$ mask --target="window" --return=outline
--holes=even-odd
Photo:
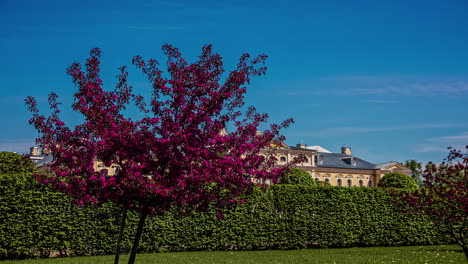
[[[323,159],[324,161],[323,155],[315,155],[314,157],[315,159],[315,163],[318,164],[323,164]]]
[[[354,157],[346,157],[342,158],[343,161],[350,165],[355,166],[356,166],[356,158]]]
[[[282,162],[286,162],[286,157],[282,156],[280,158],[281,163]]]
[[[330,179],[329,178],[325,178],[324,181],[328,183],[330,182]]]
[[[309,162],[308,158],[304,158],[303,164],[304,163],[308,163]]]
[[[319,181],[319,178],[315,178],[315,181]]]
[[[342,179],[337,179],[337,186],[342,186]]]
[[[347,187],[352,187],[352,180],[351,179],[347,179]]]
[[[119,173],[120,171],[120,166],[116,165],[112,165],[111,168],[111,170],[109,171],[113,172],[113,175],[115,175]]]
[[[359,180],[359,187],[363,187],[364,183],[363,185],[363,180]]]

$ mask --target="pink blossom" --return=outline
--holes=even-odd
[[[35,98],[27,97],[26,103],[32,115],[30,122],[42,136],[39,140],[43,148],[49,148],[56,160],[51,167],[57,177],[44,182],[74,198],[78,204],[113,201],[125,207],[138,210],[143,213],[164,212],[174,205],[203,210],[213,203],[222,206],[237,202],[237,198],[251,191],[253,182],[245,177],[270,178],[274,183],[283,170],[274,169],[274,162],[259,155],[261,149],[268,146],[272,140],[284,140],[279,131],[293,123],[291,118],[278,125],[272,124],[270,130],[259,136],[255,132],[269,117],[265,114],[260,114],[251,106],[242,117],[245,89],[251,77],[264,74],[266,69],[262,66],[267,56],[261,55],[251,61],[248,54],[243,54],[236,69],[228,74],[224,73],[221,56],[213,52],[210,45],[204,47],[199,61],[188,64],[177,49],[169,45],[163,45],[163,51],[168,57],[168,74],[164,74],[156,60],[145,61],[141,56],[134,56],[133,64],[146,75],[152,89],[151,102],[147,107],[142,96],[135,93],[127,82],[128,73],[124,67],[119,68],[118,83],[114,91],[106,91],[101,87],[100,70],[100,49],[93,49],[83,71],[79,63],[74,63],[66,69],[78,89],[72,108],[83,115],[85,122],[73,128],[66,127],[59,115],[57,97],[53,92],[48,97],[53,113],[47,118],[39,114]],[[137,120],[127,117],[125,109],[133,102],[146,118]],[[106,176],[104,168],[93,166],[98,159],[108,166],[112,166],[116,173],[113,177]],[[219,134],[228,127],[234,127],[230,133]]]

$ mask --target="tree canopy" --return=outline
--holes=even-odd
[[[267,121],[269,115],[257,113],[254,107],[250,107],[243,113],[245,85],[250,83],[251,77],[266,74],[265,62],[266,54],[251,58],[249,54],[242,55],[236,68],[225,75],[221,56],[213,52],[211,45],[204,46],[197,62],[188,64],[178,49],[170,45],[164,45],[162,49],[167,58],[167,74],[162,71],[157,60],[145,60],[140,56],[135,56],[132,62],[148,79],[153,93],[149,105],[141,95],[134,92],[127,80],[128,72],[125,66],[119,68],[118,83],[113,91],[104,90],[100,74],[100,49],[92,49],[84,69],[76,61],[67,70],[78,90],[74,95],[75,99],[72,108],[84,116],[85,122],[71,129],[61,120],[58,97],[54,92],[49,95],[49,105],[52,112],[49,117],[40,115],[35,98],[27,97],[26,102],[33,116],[30,121],[41,134],[37,144],[49,151],[56,158],[51,168],[55,173],[54,177],[43,176],[38,178],[43,184],[48,184],[72,197],[79,203],[100,203],[112,201],[126,208],[138,210],[142,215],[141,224],[147,214],[163,213],[176,204],[183,210],[203,210],[213,203],[222,206],[235,203],[238,197],[251,191],[253,184],[252,179],[268,179],[274,182],[284,169],[273,167],[275,161],[272,156],[265,157],[259,154],[261,149],[269,146],[271,141],[283,141],[284,137],[280,135],[280,129],[287,127],[293,120],[289,119],[278,125],[274,124],[261,134],[256,133],[259,126]],[[105,170],[95,170],[94,165],[95,160],[103,161],[106,166],[117,164],[120,168],[115,176],[108,176]],[[144,117],[138,120],[126,116],[124,110],[133,103]]]
[[[404,164],[405,167],[409,168],[412,172],[412,174],[411,175],[416,182],[418,186],[422,186],[423,166],[421,162],[417,162],[416,160],[406,160]]]
[[[454,241],[461,246],[468,261],[468,152],[468,146],[465,147],[467,152],[451,149],[449,155],[446,160],[440,164],[429,163],[426,167],[425,174],[425,179],[421,188],[413,192],[399,194],[395,193],[395,201],[397,205],[401,207],[404,212],[410,213],[427,215],[440,228],[451,235]]]
[[[410,176],[406,175],[402,173],[395,172],[391,172],[384,175],[379,181],[378,186],[381,187],[396,188],[415,189],[418,187],[414,179]]]
[[[317,184],[313,178],[312,178],[311,174],[304,170],[299,168],[295,168],[293,167],[288,170],[280,177],[279,182],[281,184],[286,184],[303,185],[316,186]]]

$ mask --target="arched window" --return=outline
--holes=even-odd
[[[368,186],[369,187],[373,187],[373,184],[371,179],[369,179]]]
[[[282,162],[286,162],[286,157],[282,156],[280,158],[281,163]]]
[[[363,187],[364,183],[363,185],[363,180],[361,180],[363,179],[359,180],[359,187]]]
[[[342,179],[337,179],[337,186],[342,186]]]
[[[325,178],[324,181],[328,183],[330,182],[330,179],[329,178]]]
[[[347,179],[347,187],[352,187],[352,180],[351,179]]]
[[[315,181],[319,181],[319,177],[318,179],[316,176]]]

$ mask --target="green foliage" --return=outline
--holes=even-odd
[[[380,180],[378,184],[379,187],[395,188],[412,189],[417,189],[418,186],[415,180],[410,176],[400,173],[396,172],[392,172],[384,175]]]
[[[34,164],[27,157],[20,155],[16,153],[8,152],[0,152],[0,174],[20,173],[24,173],[31,174],[35,172],[36,172],[36,168]]]
[[[329,182],[323,181],[316,181],[317,186],[332,186]]]
[[[115,238],[118,231],[118,226],[115,222],[118,208],[110,203],[98,208],[84,208],[74,205],[63,194],[51,191],[39,183],[30,174],[0,174],[0,259],[12,259],[38,257],[47,257],[53,252],[57,253],[62,256],[71,255],[77,256],[82,255],[91,255],[111,253],[115,250]],[[132,228],[125,233],[127,238],[131,236]]]
[[[422,181],[423,174],[422,163],[423,162],[418,162],[415,160],[406,160],[404,164],[405,167],[409,168],[412,172],[411,176],[416,182],[418,186],[422,186],[423,179]]]
[[[383,188],[349,188],[278,184],[270,187],[266,190],[257,190],[247,198],[244,204],[223,210],[223,217],[218,217],[219,209],[211,208],[206,212],[194,212],[188,215],[181,215],[176,208],[162,216],[148,217],[140,246],[142,252],[210,250],[252,250],[371,246],[420,245],[446,243],[450,241],[446,236],[441,235],[425,216],[401,214],[391,201],[391,195]],[[30,175],[0,175],[0,259],[47,257],[52,251],[64,256],[112,254],[116,243],[120,208],[113,204],[105,204],[99,207],[79,207],[71,204],[69,200],[61,194],[50,191],[33,180]],[[131,245],[131,238],[135,232],[138,214],[134,212],[129,212],[123,243],[123,252],[129,252]]]
[[[280,177],[279,182],[281,184],[305,185],[311,186],[315,186],[317,185],[315,181],[310,174],[306,171],[302,169],[298,168],[290,168],[284,175]]]

